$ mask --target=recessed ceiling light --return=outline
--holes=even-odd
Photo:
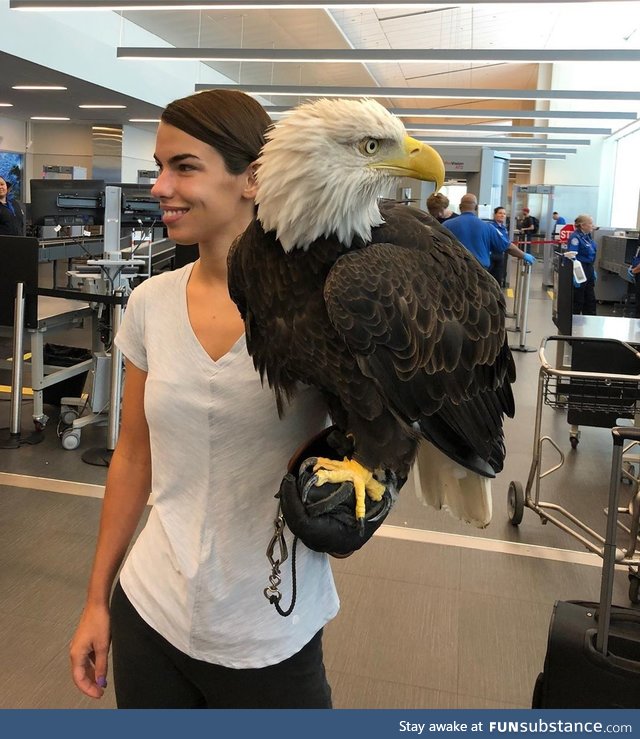
[[[70,119],[71,118],[65,117],[40,116],[31,116],[31,120],[52,121],[69,121]]]
[[[134,119],[129,119],[129,122],[152,123],[159,123],[161,119],[140,118],[132,118]]]
[[[13,104],[9,103],[4,103],[0,102],[0,107],[13,107]]]
[[[77,107],[84,109],[124,109],[128,106],[125,105],[113,104],[82,104]]]
[[[51,91],[63,91],[68,89],[67,87],[54,85],[14,85],[11,89],[18,90],[33,90],[40,91],[44,90]]]

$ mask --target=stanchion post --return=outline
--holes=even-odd
[[[16,288],[13,334],[13,356],[10,419],[10,437],[16,438],[20,436],[21,428],[22,391],[23,382],[24,332],[25,297],[25,283],[18,282]]]
[[[530,282],[531,274],[531,266],[523,261],[522,266],[521,292],[520,301],[520,307],[518,316],[520,328],[519,346],[510,346],[513,351],[529,352],[537,351],[534,347],[529,347],[525,345],[525,341],[527,330],[528,308]]]
[[[108,422],[107,445],[107,450],[112,451],[115,449],[119,433],[120,415],[120,407],[122,383],[122,353],[115,344],[115,337],[119,330],[123,313],[123,307],[121,303],[116,303],[113,307],[113,318],[111,354],[111,376],[110,399]]]

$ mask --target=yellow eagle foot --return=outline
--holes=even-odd
[[[372,472],[355,461],[345,457],[342,461],[319,457],[314,466],[316,485],[320,486],[326,483],[341,483],[350,482],[353,486],[356,501],[355,510],[355,516],[360,526],[363,527],[366,510],[366,496],[375,501],[381,501],[386,487],[375,479]]]

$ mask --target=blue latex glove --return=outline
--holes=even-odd
[[[593,275],[594,284],[596,283],[598,278],[597,272],[595,269]]]
[[[535,257],[531,254],[527,253],[525,253],[523,259],[524,262],[529,265],[533,265],[536,261]]]
[[[628,267],[627,272],[627,274],[629,278],[631,281],[635,281],[635,275],[632,271],[632,267]]]

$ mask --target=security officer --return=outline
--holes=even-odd
[[[573,314],[596,315],[595,281],[596,277],[594,266],[596,255],[597,247],[592,235],[594,224],[592,216],[584,214],[576,217],[575,222],[575,230],[570,236],[567,250],[577,252],[576,258],[582,265],[587,280],[579,285],[574,284],[573,297]]]

